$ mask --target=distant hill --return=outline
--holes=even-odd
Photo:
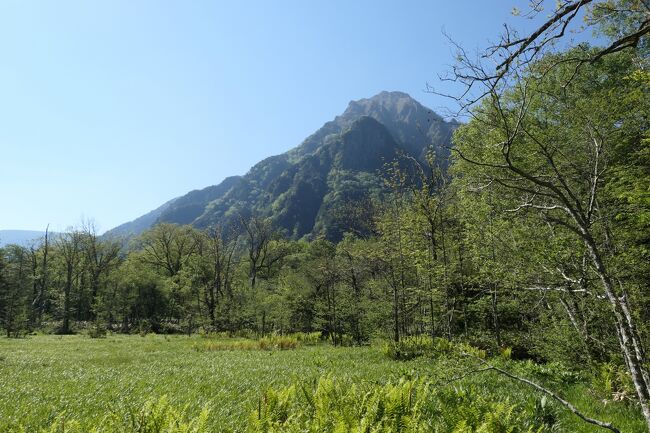
[[[28,246],[36,241],[36,243],[45,235],[45,231],[17,230],[0,230],[0,247],[11,244],[15,244],[23,246]]]
[[[403,92],[382,92],[372,97],[350,102],[346,110],[303,141],[300,145],[285,153],[267,158],[255,165],[243,176],[230,177],[217,185],[194,191],[169,201],[146,215],[108,231],[105,236],[134,236],[158,222],[168,222],[191,225],[202,228],[215,224],[227,225],[235,221],[242,214],[255,214],[269,217],[292,238],[321,235],[337,240],[346,229],[345,212],[346,206],[382,194],[383,186],[379,171],[399,154],[406,154],[422,161],[430,145],[442,160],[447,160],[452,133],[460,125],[454,121],[448,122]]]

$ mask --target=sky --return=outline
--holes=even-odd
[[[242,174],[262,158],[283,152],[295,146],[330,119],[344,111],[348,102],[387,90],[401,90],[438,112],[452,103],[425,91],[427,83],[441,88],[437,78],[453,61],[453,50],[443,32],[473,51],[496,39],[503,22],[512,22],[522,29],[534,24],[511,15],[512,6],[526,7],[527,0],[384,1],[376,0],[269,1],[167,0],[54,1],[4,0],[0,2],[0,229],[61,230],[91,218],[101,232],[135,218],[188,191],[219,183],[226,176]]]

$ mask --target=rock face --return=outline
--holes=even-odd
[[[382,92],[373,97],[350,102],[344,113],[327,123],[295,148],[283,154],[266,158],[251,168],[245,175],[226,178],[222,183],[178,197],[134,221],[121,225],[107,232],[106,236],[134,236],[158,222],[189,224],[202,228],[215,224],[226,226],[235,222],[240,216],[252,213],[272,218],[276,225],[292,238],[323,235],[336,241],[350,226],[349,205],[380,195],[384,189],[379,171],[401,153],[423,161],[428,148],[433,148],[439,158],[446,161],[453,131],[460,125],[454,121],[448,122],[403,92]]]

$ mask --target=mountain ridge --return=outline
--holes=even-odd
[[[448,156],[452,133],[459,124],[453,120],[449,122],[405,93],[383,91],[373,97],[350,101],[344,112],[325,124],[295,147],[284,153],[265,158],[256,164],[243,176],[231,176],[219,183],[175,198],[139,218],[109,230],[104,236],[134,236],[159,222],[187,224],[202,228],[217,224],[224,226],[231,224],[242,214],[254,214],[271,218],[276,225],[292,238],[322,235],[337,240],[345,229],[344,224],[331,216],[348,203],[380,195],[383,187],[378,171],[399,154],[405,154],[422,161],[430,145],[443,162]]]
[[[38,244],[43,236],[45,235],[45,231],[31,230],[24,230],[2,229],[0,232],[0,247],[12,244],[21,245],[19,246],[27,247]],[[55,235],[51,231],[50,234]]]

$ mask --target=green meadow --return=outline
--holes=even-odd
[[[453,357],[419,357],[406,361],[393,360],[385,355],[379,344],[363,347],[334,347],[323,343],[286,350],[260,350],[235,340],[149,334],[145,336],[110,335],[106,338],[94,339],[82,335],[64,336],[32,336],[22,339],[0,339],[0,432],[68,432],[105,431],[128,432],[325,431],[433,431],[466,432],[532,431],[589,432],[606,431],[587,424],[529,387],[492,372],[475,372],[477,366],[472,360]],[[625,399],[614,401],[597,388],[595,375],[563,369],[556,364],[544,366],[498,358],[490,361],[540,382],[572,401],[587,415],[609,421],[624,432],[644,432],[644,424],[637,408]],[[144,418],[157,416],[175,427],[151,427]],[[374,403],[372,419],[366,427],[346,424],[345,419],[368,420]]]

